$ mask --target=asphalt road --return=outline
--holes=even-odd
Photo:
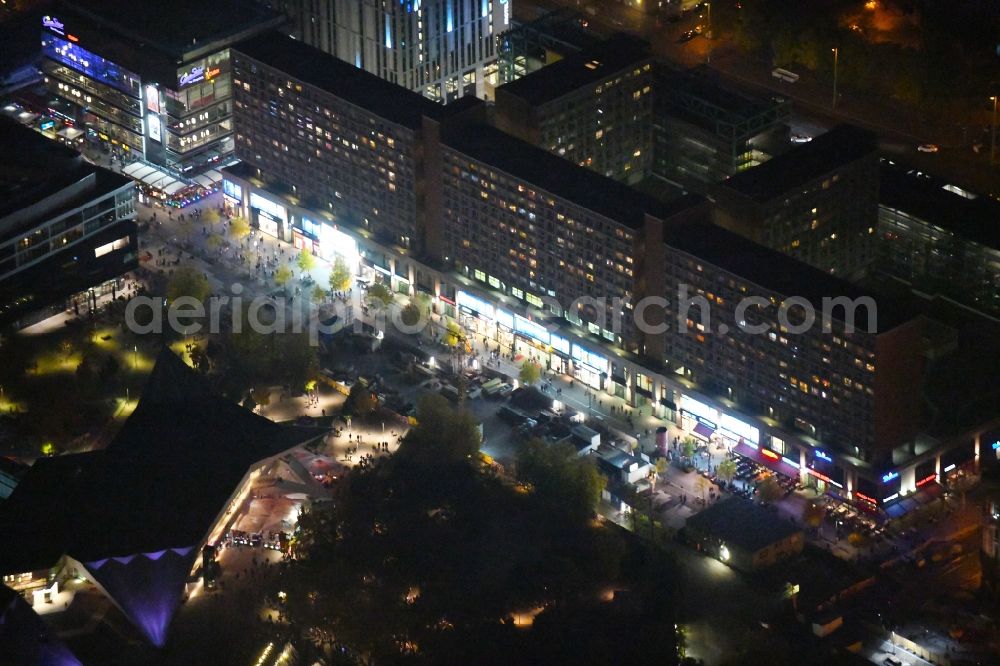
[[[707,63],[725,82],[758,94],[777,94],[794,101],[793,125],[802,124],[818,129],[827,128],[839,122],[850,122],[879,133],[881,150],[918,168],[946,177],[975,190],[1000,195],[1000,170],[989,165],[989,146],[976,155],[970,144],[990,121],[986,100],[981,114],[975,118],[933,120],[914,110],[882,97],[852,92],[848,83],[841,81],[836,110],[832,109],[833,97],[832,78],[800,70],[800,79],[794,84],[782,83],[771,76],[771,61],[747,56],[716,34],[711,43],[702,36],[686,41],[679,41],[681,34],[705,21],[692,14],[677,22],[660,21],[623,5],[595,0],[519,0],[514,6],[515,19],[529,20],[549,10],[562,7],[574,9],[584,14],[591,27],[610,34],[616,31],[632,32],[650,41],[654,53],[671,62],[690,67]],[[940,152],[932,154],[918,152],[915,147],[926,143],[939,145]]]

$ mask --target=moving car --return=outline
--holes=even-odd
[[[811,141],[812,137],[805,135],[793,133],[790,137],[791,142],[796,143],[806,143]]]
[[[936,153],[939,151],[939,147],[934,144],[922,144],[917,147],[918,152],[929,153]]]
[[[695,38],[697,34],[695,30],[688,30],[681,34],[681,35],[678,39],[678,43],[684,43],[689,41]]]

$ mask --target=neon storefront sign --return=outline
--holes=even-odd
[[[467,313],[476,315],[489,320],[494,319],[495,310],[494,306],[463,291],[458,291],[456,295],[456,302],[460,308],[464,308]]]
[[[58,34],[63,35],[65,34],[65,26],[58,18],[50,16],[43,16],[42,21],[43,27],[49,29]]]
[[[896,479],[899,477],[899,472],[893,471],[882,475],[881,479],[883,483],[887,483]]]
[[[929,483],[936,480],[936,474],[931,474],[926,477],[916,482],[915,486],[920,487]]]
[[[854,493],[855,497],[861,500],[869,503],[873,505],[877,504],[876,500],[860,492],[856,491]]]
[[[767,449],[760,449],[760,453],[764,456],[772,460],[777,461],[781,459],[781,456],[774,452]]]
[[[565,355],[570,355],[570,344],[568,340],[552,333],[550,336],[550,344],[553,349]]]
[[[550,336],[548,331],[544,326],[520,316],[515,315],[514,320],[514,330],[521,334],[539,341],[544,344],[548,344],[550,340]]]
[[[811,468],[807,468],[806,471],[809,474],[825,482],[839,488],[843,488],[842,484],[838,483],[828,476],[817,471]]]
[[[814,457],[829,463],[833,462],[832,456],[821,450],[814,450]]]
[[[206,71],[204,66],[193,66],[191,70],[181,75],[178,80],[179,86],[185,86],[205,80],[206,76]]]

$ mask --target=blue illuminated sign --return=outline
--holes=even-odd
[[[191,70],[183,74],[179,78],[178,83],[180,87],[199,82],[205,79],[205,66],[193,66]]]
[[[65,26],[58,18],[49,16],[44,16],[42,20],[42,24],[44,28],[47,28],[58,34],[63,35],[65,34],[64,30]]]
[[[514,319],[512,314],[502,310],[498,309],[496,311],[496,323],[503,326],[512,331],[514,327]]]
[[[515,331],[548,345],[550,338],[549,332],[544,326],[515,314],[514,323]]]
[[[140,96],[138,76],[99,56],[73,43],[55,36],[46,34],[43,40],[43,54],[48,57],[67,66],[72,69],[100,82],[118,89],[136,98]]]
[[[570,344],[568,340],[552,333],[550,336],[550,344],[553,348],[555,350],[567,356],[570,354]]]
[[[833,461],[831,456],[825,452],[821,450],[814,450],[814,457],[821,460],[825,461],[832,464]]]
[[[899,473],[895,471],[884,474],[881,478],[883,483],[887,483],[899,477]]]
[[[996,441],[992,444],[992,449],[995,450],[1000,450],[1000,440]]]

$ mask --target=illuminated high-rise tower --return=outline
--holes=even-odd
[[[380,77],[441,102],[447,102],[466,95],[489,99],[497,82],[497,37],[509,27],[512,0],[280,0],[271,4],[285,11],[293,19],[288,29],[296,38]]]

